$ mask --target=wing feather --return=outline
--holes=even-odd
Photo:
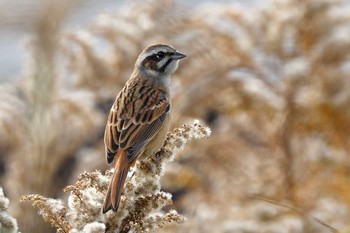
[[[170,104],[167,99],[160,95],[154,105],[142,112],[129,117],[120,118],[117,114],[117,110],[112,108],[109,115],[108,122],[106,126],[105,135],[106,156],[108,164],[112,162],[119,149],[127,150],[127,156],[129,161],[133,160],[137,156],[140,151],[154,136],[161,127],[165,118],[169,114],[170,108]]]

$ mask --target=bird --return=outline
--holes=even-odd
[[[105,129],[104,139],[106,160],[109,165],[114,161],[114,172],[111,179],[102,208],[104,214],[110,210],[117,212],[121,198],[124,184],[130,167],[135,165],[136,160],[141,160],[153,157],[163,144],[169,129],[171,108],[170,99],[170,77],[177,69],[179,60],[187,56],[166,44],[156,44],[148,47],[143,50],[138,57],[135,63],[133,72],[123,88],[117,96],[114,103],[111,108]]]

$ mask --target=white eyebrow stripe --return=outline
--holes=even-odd
[[[160,52],[162,52],[167,53],[168,51],[166,49],[162,48],[159,48],[155,49],[147,53],[142,54],[142,56],[140,58],[141,61],[143,61],[148,57],[155,55]],[[163,63],[162,64],[162,65],[166,63],[165,62]],[[161,59],[164,60],[168,60],[166,59]]]
[[[160,52],[164,52],[165,53],[169,52],[167,49],[163,48],[157,48],[153,50],[146,53],[145,56],[146,57],[154,55]]]

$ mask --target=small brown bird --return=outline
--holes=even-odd
[[[134,165],[137,158],[144,159],[154,155],[160,148],[165,140],[166,134],[169,128],[170,118],[170,96],[169,92],[170,76],[177,68],[179,60],[186,56],[168,45],[158,44],[146,48],[139,56],[135,64],[134,71],[124,87],[117,96],[115,101],[111,109],[106,126],[104,139],[107,163],[109,164],[115,161],[114,172],[106,196],[102,211],[105,213],[111,209],[117,212],[124,184],[130,167]]]

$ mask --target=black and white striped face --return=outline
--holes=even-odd
[[[173,48],[167,45],[157,44],[147,48],[140,54],[136,63],[138,67],[144,70],[149,73],[156,75],[169,75],[173,73],[177,69],[178,61],[186,56],[185,55],[177,51]]]

